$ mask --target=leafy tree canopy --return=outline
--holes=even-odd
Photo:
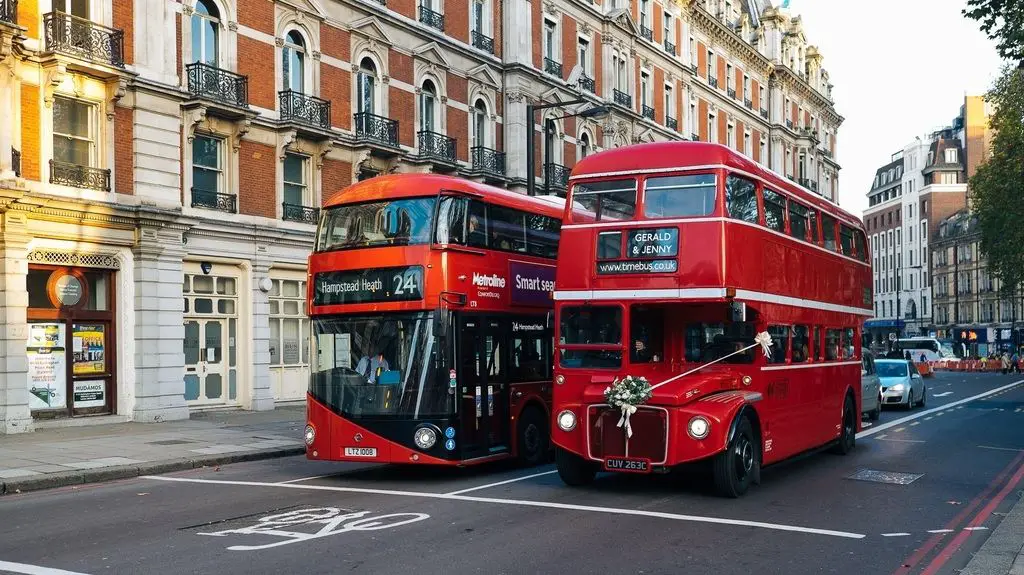
[[[967,0],[967,6],[962,13],[967,17],[976,21],[980,22],[982,31],[986,33],[989,38],[997,41],[997,47],[1000,57],[1019,63],[1024,68],[1024,3],[1020,0]]]

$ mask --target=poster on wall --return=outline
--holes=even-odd
[[[101,324],[73,324],[73,375],[89,375],[105,373],[105,326]]]
[[[30,393],[29,404],[30,410],[66,409],[66,384],[67,380],[64,324],[55,322],[30,323],[27,345],[27,360],[28,366],[27,383]]]
[[[105,390],[106,384],[105,380],[89,380],[87,381],[75,381],[73,385],[73,404],[74,408],[105,407],[106,403],[105,398]]]

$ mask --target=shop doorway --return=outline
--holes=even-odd
[[[200,407],[237,404],[239,393],[237,387],[238,368],[237,361],[238,342],[237,338],[238,278],[226,275],[234,268],[213,268],[211,272],[189,273],[191,266],[187,263],[183,282],[184,308],[184,334],[183,347],[185,359],[184,388],[184,398],[191,407]]]

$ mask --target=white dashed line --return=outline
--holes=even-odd
[[[534,474],[507,480],[484,485],[447,493],[446,495],[460,495],[464,493],[495,487],[520,481],[537,477],[549,475],[557,473],[557,470],[543,472]]]
[[[917,440],[903,439],[889,438],[880,436],[876,439],[884,441],[900,442],[911,443],[924,443],[924,440]]]
[[[918,421],[914,421],[909,424],[909,426],[916,426],[920,424],[920,422]]]
[[[86,575],[81,573],[52,568],[38,566],[26,564],[0,561],[0,572],[4,571],[27,575]]]
[[[908,536],[911,534],[909,533],[903,532],[899,532],[897,533],[884,533],[880,535],[883,537],[895,537]]]
[[[937,529],[935,530],[930,530],[926,532],[934,534],[943,533],[951,533],[955,531],[952,529]]]
[[[1024,449],[1001,447],[980,445],[977,447],[981,448],[995,450],[1018,452],[1024,451]]]
[[[964,528],[964,530],[971,531],[988,530],[988,527],[982,526],[977,526],[973,527],[968,527]]]

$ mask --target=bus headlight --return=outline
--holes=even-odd
[[[560,429],[567,432],[573,430],[576,425],[576,415],[570,410],[562,410],[557,417],[557,423]]]
[[[689,421],[688,428],[688,433],[693,439],[701,440],[708,436],[710,428],[710,424],[708,420],[702,416],[695,416]]]
[[[315,430],[312,425],[306,425],[304,432],[304,440],[307,445],[312,445],[315,439]]]
[[[415,430],[414,435],[414,442],[417,447],[423,450],[427,450],[433,447],[436,443],[438,435],[436,431],[431,427],[424,426]]]

